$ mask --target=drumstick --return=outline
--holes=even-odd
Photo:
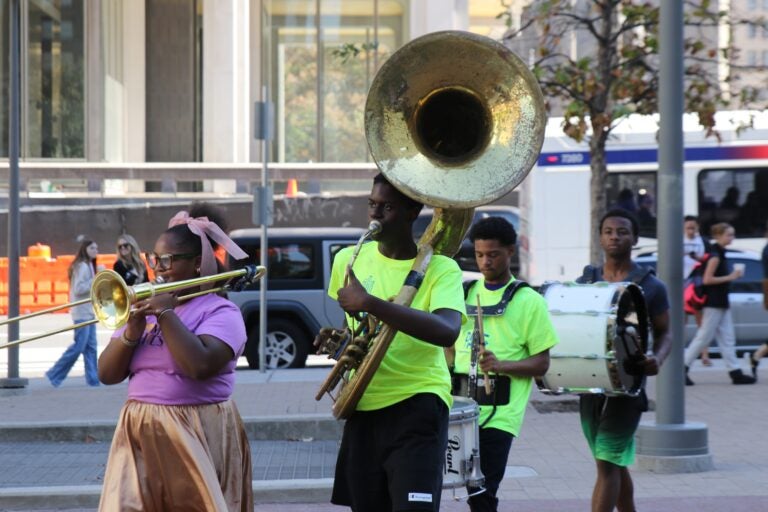
[[[483,326],[482,309],[479,294],[476,297],[477,303],[478,333],[480,353],[481,357],[482,357],[485,351],[484,346],[484,335]],[[484,386],[486,395],[491,395],[491,387],[488,373],[483,371],[484,377]]]

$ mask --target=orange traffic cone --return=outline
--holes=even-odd
[[[286,188],[285,197],[296,197],[298,194],[298,189],[297,180],[295,179],[289,179],[288,183]]]

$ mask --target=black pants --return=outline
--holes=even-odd
[[[498,501],[496,496],[500,483],[503,478],[511,446],[514,436],[507,432],[492,428],[481,428],[479,432],[480,442],[480,456],[481,470],[485,478],[485,485],[486,491],[468,499],[468,503],[472,512],[497,512]],[[470,494],[479,489],[469,489]]]

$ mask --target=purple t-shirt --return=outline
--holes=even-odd
[[[147,403],[167,405],[183,405],[216,403],[229,400],[234,386],[236,362],[243,351],[247,337],[244,323],[239,309],[231,302],[214,294],[205,294],[175,307],[175,313],[194,334],[213,336],[230,346],[234,356],[217,375],[204,380],[196,380],[185,375],[174,360],[163,338],[154,316],[148,316],[146,329],[134,353],[129,368],[128,398]],[[119,336],[125,327],[115,332],[114,337]]]

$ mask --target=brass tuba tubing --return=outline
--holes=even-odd
[[[96,319],[43,333],[30,337],[13,341],[0,345],[0,350],[96,323],[100,323],[106,327],[114,330],[123,326],[128,321],[132,304],[161,293],[166,293],[199,286],[204,284],[227,280],[227,283],[216,288],[191,293],[177,298],[181,302],[204,294],[220,292],[232,287],[232,280],[239,278],[238,284],[244,280],[248,283],[254,282],[262,277],[266,272],[266,268],[262,266],[248,265],[241,269],[221,273],[177,282],[157,284],[153,283],[144,283],[129,287],[119,274],[111,270],[103,270],[96,275],[90,291],[90,299],[83,300],[56,307],[55,311],[90,301],[93,307]],[[22,320],[45,312],[7,319],[6,323]]]

